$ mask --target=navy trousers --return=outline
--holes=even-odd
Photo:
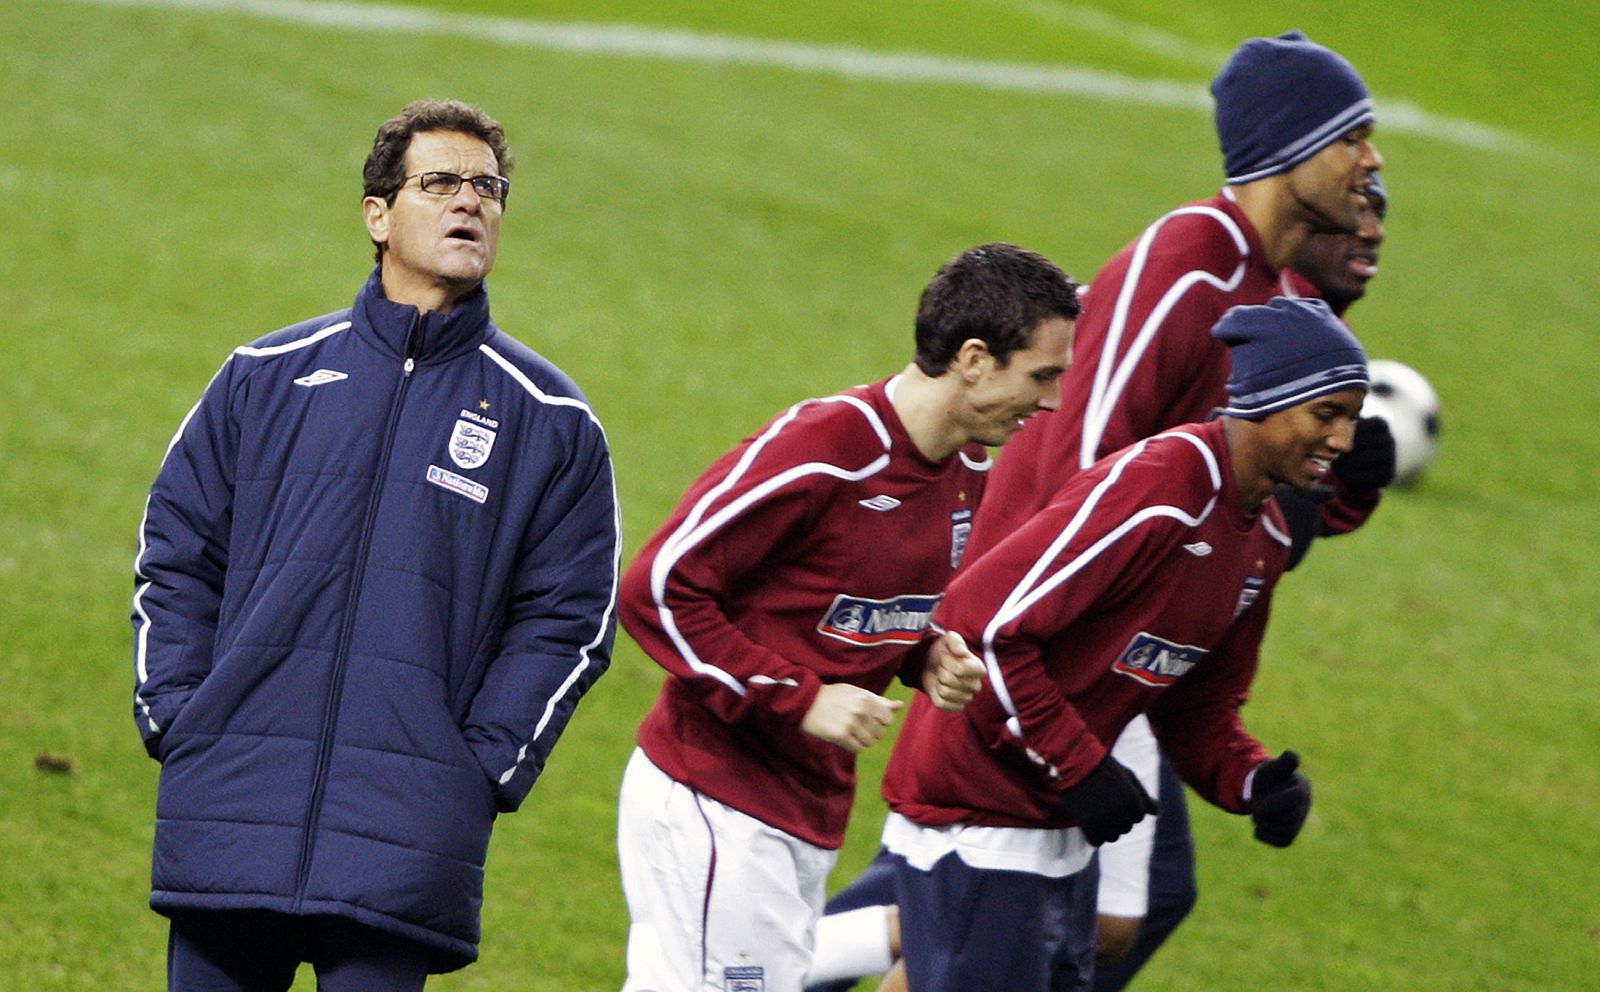
[[[337,917],[298,916],[262,911],[193,911],[174,915],[170,924],[168,952],[168,992],[286,992],[293,983],[296,970],[302,962],[312,963],[320,992],[420,992],[428,975],[429,953],[423,945]]]

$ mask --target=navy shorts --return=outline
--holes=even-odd
[[[896,895],[900,910],[903,954],[909,986],[917,992],[970,992],[976,988],[1011,992],[1079,992],[1090,989],[1097,933],[1095,902],[1099,874],[1094,864],[1071,876],[1053,878],[1026,872],[973,868],[952,852],[923,872],[896,855],[887,855],[895,870]]]

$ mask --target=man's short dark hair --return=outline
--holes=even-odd
[[[455,100],[424,99],[410,103],[399,114],[380,125],[363,169],[363,197],[380,197],[392,205],[405,176],[405,155],[415,134],[425,132],[452,132],[470,135],[484,141],[494,155],[500,175],[509,177],[514,164],[501,124],[478,108]],[[377,260],[382,261],[382,245],[377,245]]]
[[[1008,364],[1012,352],[1029,347],[1038,324],[1054,316],[1074,321],[1080,313],[1077,282],[1040,254],[1006,243],[992,243],[969,249],[943,265],[922,294],[915,324],[916,364],[926,375],[942,376],[966,339],[981,339],[1000,365]]]

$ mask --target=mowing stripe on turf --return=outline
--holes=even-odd
[[[1145,79],[1089,68],[1015,63],[929,54],[881,52],[851,46],[793,43],[636,25],[539,21],[431,11],[419,8],[305,0],[79,0],[107,6],[152,7],[231,13],[318,27],[457,37],[506,45],[572,52],[705,63],[741,64],[850,78],[963,86],[989,90],[1063,95],[1114,102],[1210,111],[1212,101],[1204,85],[1173,80]],[[1382,128],[1387,131],[1404,131],[1483,150],[1537,152],[1543,150],[1524,137],[1477,122],[1431,114],[1406,101],[1380,100]],[[1152,37],[1172,38],[1157,32],[1130,37],[1130,43],[1149,48]],[[1104,30],[1127,22],[1107,22]]]
[[[1092,8],[1046,0],[980,0],[985,3],[1025,15],[1043,23],[1110,38],[1132,47],[1213,70],[1221,66],[1231,56],[1231,51],[1191,42],[1173,33],[1120,18]]]

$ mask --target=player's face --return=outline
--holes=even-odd
[[[1325,479],[1335,458],[1352,448],[1355,425],[1365,394],[1364,389],[1352,388],[1332,393],[1270,415],[1260,422],[1259,465],[1271,483],[1286,483],[1302,490],[1309,489]]]
[[[968,433],[971,440],[990,446],[1002,445],[1035,414],[1042,410],[1058,410],[1061,404],[1061,378],[1070,363],[1075,327],[1074,321],[1054,315],[1042,321],[1033,331],[1029,347],[1013,351],[1004,365],[987,358],[978,379],[968,394]]]
[[[1316,286],[1324,299],[1339,313],[1364,295],[1367,282],[1377,275],[1379,250],[1385,238],[1381,214],[1376,205],[1369,200],[1363,204],[1360,214],[1360,227],[1355,234],[1317,233],[1309,237],[1293,264],[1294,269]]]
[[[367,197],[363,202],[364,217],[373,240],[385,246],[382,265],[384,289],[392,300],[428,309],[445,310],[457,299],[474,289],[489,273],[495,261],[503,206],[499,201],[481,196],[467,181],[452,195],[439,195],[421,190],[419,173],[448,172],[467,178],[499,174],[496,158],[484,140],[451,130],[415,133],[405,156],[405,174],[410,177],[397,192],[392,206],[379,197]]]
[[[1360,213],[1367,202],[1365,194],[1372,173],[1381,168],[1383,161],[1371,140],[1372,126],[1365,125],[1334,142],[1288,173],[1290,191],[1315,232],[1349,233],[1358,231],[1361,221]]]

